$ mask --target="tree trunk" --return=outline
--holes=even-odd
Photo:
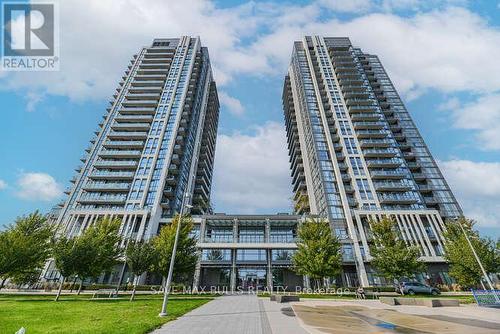
[[[137,274],[134,279],[133,289],[130,299],[130,301],[133,301],[135,297],[136,288],[138,279]]]
[[[56,303],[59,299],[61,293],[62,287],[64,283],[66,278],[64,277],[62,277],[62,279],[60,283],[59,288],[55,299]]]
[[[80,295],[81,292],[84,279],[82,278],[80,283],[77,295]]]
[[[71,293],[74,288],[74,287],[76,283],[77,277],[75,277],[71,285],[70,292]]]
[[[0,285],[0,289],[2,289],[4,286],[5,282],[7,279],[8,278],[4,278],[1,283]]]

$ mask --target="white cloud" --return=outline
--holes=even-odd
[[[447,106],[451,113],[454,123],[454,127],[462,129],[477,130],[476,136],[478,143],[477,147],[484,150],[500,150],[500,94],[492,94],[480,97],[475,101],[462,106],[455,100],[450,100],[448,104],[453,103]]]
[[[48,174],[39,172],[29,172],[21,174],[17,182],[18,189],[17,192],[17,196],[23,199],[30,200],[50,201],[56,199],[62,195],[62,190],[61,185],[59,185],[53,177]]]
[[[473,91],[481,93],[500,90],[500,78],[496,73],[500,72],[500,65],[492,55],[500,54],[500,44],[495,42],[500,40],[500,30],[487,24],[486,20],[466,9],[453,7],[447,9],[421,13],[408,17],[402,17],[388,13],[380,13],[365,15],[346,21],[335,19],[321,22],[317,17],[302,25],[290,24],[277,27],[269,34],[263,36],[254,43],[254,49],[265,54],[268,59],[278,61],[282,64],[280,71],[289,61],[290,51],[292,46],[291,41],[300,39],[304,33],[311,34],[315,33],[327,36],[349,36],[354,45],[362,48],[365,52],[379,55],[382,62],[400,92],[405,94],[433,89],[444,92]]]
[[[121,2],[68,0],[61,3],[61,70],[57,72],[33,73],[9,73],[0,77],[0,88],[67,96],[73,99],[106,98],[111,95],[131,56],[143,45],[149,45],[153,37],[177,36],[188,34],[201,36],[203,44],[209,47],[218,86],[227,85],[236,74],[284,76],[294,41],[306,34],[322,34],[326,36],[350,36],[354,43],[367,52],[378,54],[401,92],[411,97],[428,89],[436,89],[447,92],[468,90],[476,92],[492,92],[500,89],[500,64],[494,55],[500,54],[500,33],[498,28],[488,24],[487,20],[466,9],[446,6],[460,1],[432,1],[438,10],[414,12],[411,16],[401,17],[381,10],[403,7],[413,9],[429,8],[428,2],[409,0],[398,2],[358,0],[341,3],[335,0],[315,2],[302,6],[289,4],[252,2],[233,7],[220,9],[212,2],[204,0],[169,1],[153,0],[146,2],[131,0]],[[366,15],[343,21],[336,19],[333,11],[361,11],[369,6],[380,13]],[[158,34],[167,31],[167,36]]]
[[[213,201],[216,211],[225,211],[243,213],[275,213],[278,207],[287,212],[291,209],[291,180],[286,147],[286,138],[284,125],[273,122],[269,122],[262,126],[253,127],[253,133],[249,135],[238,133],[230,135],[218,135],[214,175]]]
[[[26,110],[29,112],[33,112],[38,104],[43,101],[44,97],[44,94],[39,93],[32,91],[31,91],[26,94],[25,99],[27,103],[26,106]]]
[[[486,227],[500,227],[500,163],[480,162],[476,162],[465,160],[452,160],[439,163],[444,175],[454,192],[463,208],[465,215],[478,221],[479,226]]]
[[[227,109],[231,114],[239,116],[243,115],[245,111],[244,108],[241,103],[238,99],[228,95],[227,93],[223,91],[219,91],[218,93],[220,102],[222,106],[223,107],[227,108]]]
[[[0,179],[0,190],[2,190],[6,188],[7,188],[8,185],[7,184],[4,180]]]

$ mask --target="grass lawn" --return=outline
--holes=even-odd
[[[135,302],[129,302],[127,297],[111,300],[90,300],[91,295],[63,295],[58,303],[53,301],[54,296],[43,295],[39,296],[27,295],[0,295],[0,334],[7,333],[12,334],[24,326],[27,334],[48,333],[147,333],[163,324],[180,316],[210,301],[211,297],[194,298],[173,296],[169,301],[168,308],[169,316],[161,318],[157,316],[162,306],[162,295],[137,295]]]

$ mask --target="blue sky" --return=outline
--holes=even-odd
[[[18,216],[36,209],[46,211],[63,198],[62,191],[67,186],[82,155],[131,56],[155,37],[176,37],[182,35],[200,35],[204,45],[208,46],[222,103],[215,168],[213,202],[216,212],[241,213],[274,213],[290,211],[290,182],[281,104],[282,81],[286,72],[293,41],[306,34],[321,34],[327,36],[347,36],[366,52],[379,55],[467,215],[478,220],[478,227],[485,234],[495,237],[500,235],[500,55],[500,5],[495,1],[337,0],[299,1],[159,1],[82,1],[64,0],[59,3],[60,13],[61,66],[58,73],[0,73],[0,95],[2,118],[0,138],[0,225],[10,223]]]

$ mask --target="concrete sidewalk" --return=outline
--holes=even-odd
[[[245,334],[307,334],[294,316],[292,309],[288,304],[278,304],[267,299],[259,298],[254,295],[233,295],[220,297],[190,312],[176,320],[170,322],[152,333],[157,334]]]

